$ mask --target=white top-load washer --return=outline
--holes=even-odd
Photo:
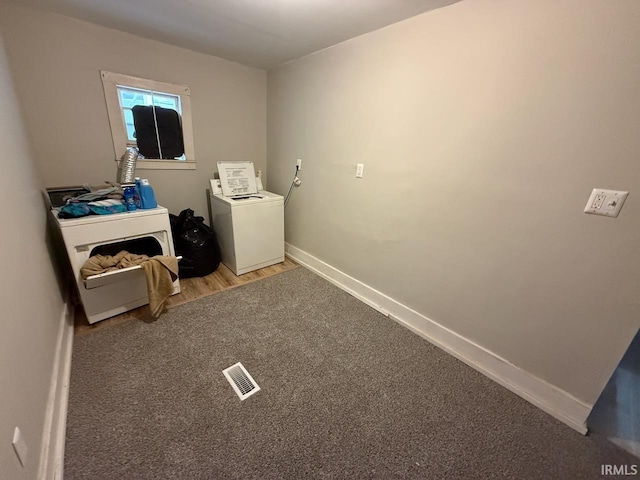
[[[222,262],[237,275],[242,274],[284,261],[284,200],[282,196],[262,190],[261,185],[257,184],[253,162],[218,162],[219,180],[211,180],[211,221],[220,245]]]

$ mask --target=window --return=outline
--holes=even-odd
[[[127,133],[127,146],[136,146],[136,137],[132,107],[137,105],[144,106],[149,106],[153,105],[174,110],[182,115],[180,96],[123,86],[117,86],[118,96],[121,108],[124,118],[125,126]]]
[[[142,107],[154,107],[149,109],[153,114],[152,134],[157,140],[156,157],[164,157],[161,145],[162,125],[158,128],[156,112],[169,112],[175,117],[177,112],[178,118],[175,122],[183,137],[184,146],[182,155],[171,158],[140,158],[135,168],[146,169],[195,169],[195,161],[190,102],[190,91],[188,87],[144,79],[110,72],[101,72],[116,159],[119,162],[128,147],[138,147],[138,141],[134,119],[134,112]],[[141,147],[144,138],[140,136]]]

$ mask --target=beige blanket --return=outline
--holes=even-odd
[[[137,255],[124,251],[122,251],[113,256],[104,255],[96,255],[89,258],[85,263],[81,269],[81,274],[84,280],[85,279],[90,276],[139,265],[150,258],[145,255]]]
[[[153,317],[158,318],[161,314],[167,300],[172,294],[174,290],[173,282],[178,278],[178,261],[176,257],[168,256],[156,256],[141,264],[145,272],[149,299],[149,307]]]
[[[156,318],[160,316],[167,300],[173,292],[173,283],[178,276],[178,262],[176,257],[166,256],[157,256],[150,258],[145,255],[137,255],[122,251],[114,256],[95,255],[89,258],[81,269],[81,274],[84,279],[91,276],[129,267],[140,265],[145,273],[151,314]]]

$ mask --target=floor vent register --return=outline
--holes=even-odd
[[[222,372],[240,399],[240,400],[244,400],[250,396],[258,392],[260,388],[252,377],[242,364],[238,362]]]

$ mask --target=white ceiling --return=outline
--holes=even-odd
[[[270,69],[288,61],[424,12],[454,3],[460,0],[19,0],[19,4],[34,6],[148,38],[210,54],[255,67]]]

